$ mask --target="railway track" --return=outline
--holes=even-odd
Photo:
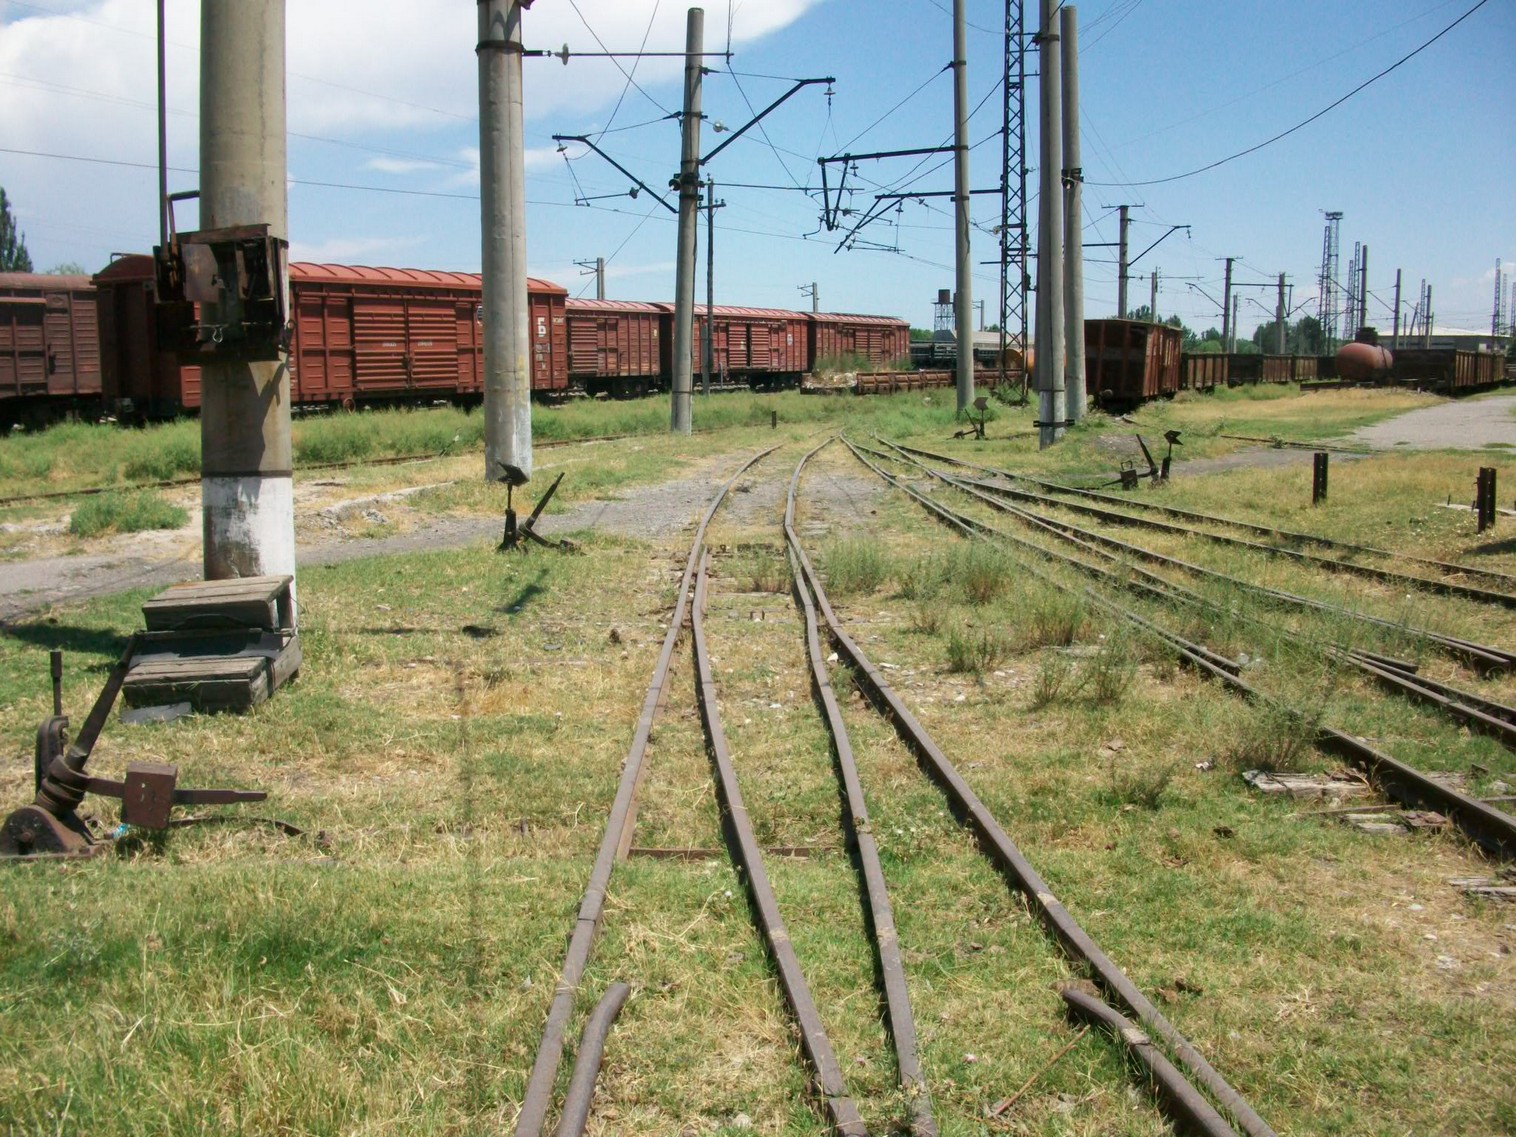
[[[1354,764],[1388,797],[1410,807],[1431,809],[1446,815],[1472,840],[1495,856],[1516,860],[1516,817],[1453,789],[1355,735],[1323,723],[1313,731],[1315,745]],[[925,496],[868,458],[870,453],[888,460],[889,455],[847,444],[869,469],[909,496],[938,519],[967,536],[982,536],[1008,543],[1020,551],[1115,585],[1122,583],[1112,565],[1098,565],[999,530]],[[1242,678],[1239,664],[1186,640],[1154,620],[1144,618],[1096,591],[1086,589],[1084,594],[1167,645],[1185,663],[1253,702],[1276,706],[1296,722],[1309,721],[1304,714]],[[1087,551],[1101,552],[1099,545],[1111,539],[1053,522],[996,498],[977,487],[953,479],[905,455],[894,460],[907,464],[915,474],[933,477],[958,489],[969,498],[1012,515],[1036,530],[1055,535]],[[1150,574],[1138,587],[1160,600],[1195,603],[1196,595]],[[1427,686],[1424,696],[1438,696],[1444,707],[1468,715],[1476,709],[1463,703],[1451,708],[1459,692],[1444,685],[1442,692]],[[1509,708],[1493,703],[1483,713],[1503,734],[1510,722],[1495,715],[1515,713]],[[1372,666],[1379,676],[1415,686],[1414,677],[1391,666]],[[1127,553],[1146,552],[1120,542],[1111,542]],[[1068,587],[1039,570],[1039,575],[1060,587]],[[1501,649],[1481,648],[1484,653],[1499,653]]]
[[[647,743],[670,688],[669,674],[684,617],[688,611],[695,697],[727,848],[748,896],[749,907],[779,985],[829,1132],[852,1135],[904,1131],[920,1137],[937,1134],[929,1072],[923,1067],[902,944],[840,699],[833,686],[824,640],[847,661],[861,688],[934,785],[987,860],[1006,878],[1074,968],[1095,986],[1065,994],[1071,1012],[1108,1027],[1116,1044],[1128,1048],[1159,1090],[1159,1100],[1187,1131],[1217,1136],[1236,1132],[1216,1108],[1219,1104],[1250,1137],[1272,1134],[1268,1126],[1078,924],[837,618],[799,536],[794,519],[802,473],[815,449],[801,460],[789,482],[783,521],[784,547],[804,625],[804,654],[816,710],[825,726],[835,779],[841,840],[849,852],[878,995],[897,1087],[888,1116],[867,1121],[826,1027],[840,1009],[816,998],[786,921],[742,787],[745,776],[757,781],[756,756],[734,751],[725,729],[707,612],[713,577],[706,532],[735,482],[773,451],[749,459],[713,499],[696,530],[665,637],[574,927],[515,1128],[518,1137],[535,1137],[545,1131],[572,1015],[603,915],[614,867],[632,851],[640,788],[647,773]],[[614,987],[607,992],[608,1005],[591,1016],[557,1134],[568,1137],[584,1126],[608,1019],[624,996]],[[728,660],[734,633],[726,629],[718,658]],[[834,871],[828,887],[843,887]]]

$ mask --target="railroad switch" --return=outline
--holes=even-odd
[[[577,547],[571,542],[563,539],[551,541],[543,537],[535,531],[535,525],[563,479],[564,472],[559,473],[532,511],[525,523],[518,526],[518,518],[513,506],[513,490],[527,483],[531,479],[521,468],[508,463],[497,462],[504,472],[497,480],[507,485],[507,505],[502,540],[496,551],[502,552],[516,550],[525,552],[527,548],[523,538],[548,548],[556,548],[563,551],[572,551]]]
[[[50,659],[55,713],[38,728],[34,758],[35,794],[33,802],[12,812],[0,825],[0,857],[60,856],[85,858],[106,848],[111,838],[91,819],[79,816],[78,810],[87,792],[122,800],[122,825],[161,832],[172,826],[171,807],[181,804],[225,804],[265,800],[267,792],[220,789],[178,789],[176,766],[147,762],[129,764],[124,781],[96,778],[86,773],[88,759],[114,704],[144,635],[133,634],[73,744],[66,738],[69,721],[61,709],[62,652],[52,651]]]

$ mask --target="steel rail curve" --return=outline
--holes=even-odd
[[[907,1099],[911,1115],[911,1132],[919,1137],[932,1137],[937,1131],[917,1048],[917,1036],[892,908],[856,762],[822,648],[814,593],[798,559],[800,546],[793,524],[799,469],[798,465],[787,494],[784,524],[797,599],[803,611],[808,655],[814,692],[824,714],[830,734],[841,793],[844,826],[858,854],[864,887],[865,912],[872,929],[880,984],[884,992],[889,1027],[896,1055],[898,1082]]]
[[[1076,537],[1136,558],[1178,569],[1273,599],[1286,604],[1328,612],[1424,639],[1435,644],[1446,653],[1483,672],[1507,670],[1516,665],[1516,653],[1422,628],[1414,628],[1362,612],[1356,612],[1338,605],[1263,586],[1128,542],[1032,512],[1000,501],[992,506],[1040,528],[1071,538]],[[962,490],[987,489],[996,492],[996,488],[953,478],[919,463],[914,463],[920,470]]]
[[[612,983],[587,1020],[576,1056],[559,1124],[556,1130],[556,1137],[581,1137],[587,1123],[607,1037],[630,992],[628,984],[619,981]]]
[[[1447,575],[1481,577],[1516,591],[1516,577],[1490,569],[1401,553],[1296,531],[1267,526],[1232,518],[1106,493],[1000,468],[984,466],[922,449],[891,444],[911,454],[1040,486],[1055,493],[1072,495],[1187,520],[1232,527],[1266,537],[1342,550],[1349,553],[1374,555],[1432,569]]]
[[[781,989],[799,1028],[802,1046],[812,1067],[833,1131],[846,1137],[867,1137],[868,1131],[847,1090],[842,1073],[784,923],[764,865],[762,853],[743,800],[721,720],[709,653],[705,642],[704,621],[709,554],[703,555],[696,580],[691,632],[699,710],[716,779],[724,829],[734,859],[747,886],[757,923],[778,973]]]
[[[1272,1137],[1274,1132],[1119,968],[1070,915],[953,764],[891,688],[879,670],[847,634],[821,586],[819,577],[796,539],[795,558],[815,598],[816,605],[840,654],[848,659],[873,702],[924,766],[926,773],[948,797],[959,820],[976,834],[981,848],[1012,885],[1022,891],[1041,922],[1070,957],[1088,967],[1100,986],[1132,1013],[1179,1057],[1181,1064],[1221,1102],[1251,1137]],[[976,527],[942,509],[940,518],[970,534]],[[940,508],[919,495],[912,495],[928,508]]]
[[[1235,1131],[1221,1116],[1208,1101],[1196,1092],[1143,1031],[1098,997],[1071,985],[1065,985],[1059,991],[1071,1014],[1089,1023],[1105,1027],[1127,1050],[1149,1075],[1168,1111],[1184,1132],[1201,1137],[1235,1137]]]
[[[1387,796],[1408,805],[1433,809],[1451,818],[1470,838],[1488,852],[1507,859],[1516,859],[1516,818],[1436,781],[1357,737],[1324,724],[1315,730],[1315,744],[1357,765]],[[1183,660],[1252,701],[1273,705],[1302,722],[1305,717],[1296,709],[1254,687],[1232,671],[1197,652],[1177,636],[1155,625],[1151,625]],[[877,466],[858,455],[861,460],[884,479],[925,504],[926,499]],[[1007,536],[977,521],[970,526],[957,522],[963,529],[1000,537]],[[938,516],[953,517],[953,512],[935,502],[929,505]],[[1081,562],[1042,549],[1043,553],[1084,568]],[[1117,611],[1127,611],[1107,600]]]
[[[1516,709],[1460,688],[1415,676],[1415,666],[1392,658],[1331,643],[1319,643],[1320,649],[1340,664],[1359,670],[1382,686],[1412,700],[1428,704],[1472,730],[1497,738],[1509,748],[1516,748]],[[1160,599],[1191,605],[1216,615],[1223,611],[1220,606],[1202,596],[1153,574],[1126,564],[1119,557],[1050,526],[1048,531],[1096,556],[1121,565],[1140,579],[1122,578],[1110,570],[1068,557],[1069,561],[1120,586],[1147,592]],[[979,482],[956,480],[916,462],[920,468],[994,509],[1005,511],[1037,526],[1044,520],[982,493]],[[1211,654],[1197,644],[1184,644],[1190,650],[1206,656]],[[877,451],[868,451],[882,457],[890,457]],[[1225,668],[1237,674],[1236,665]],[[894,449],[910,452],[887,442]],[[1224,667],[1231,661],[1219,660]],[[1141,619],[1128,612],[1128,618]],[[1008,540],[1019,540],[1003,533]]]
[[[599,929],[614,863],[625,858],[631,842],[636,812],[636,799],[645,771],[645,757],[653,721],[664,697],[669,668],[686,615],[708,524],[738,477],[778,447],[772,447],[749,458],[717,492],[698,524],[676,598],[673,612],[633,736],[591,874],[577,917],[516,1123],[516,1137],[540,1137],[549,1110],[575,997]]]

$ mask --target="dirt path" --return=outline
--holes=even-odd
[[[1349,440],[1378,449],[1478,449],[1492,445],[1516,446],[1516,394],[1479,399],[1460,400],[1411,411],[1393,418],[1358,429]]]

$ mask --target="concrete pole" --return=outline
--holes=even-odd
[[[689,8],[687,16],[685,79],[682,125],[681,167],[678,179],[679,199],[672,379],[671,431],[690,435],[692,430],[693,344],[693,314],[700,186],[699,177],[699,142],[702,90],[703,8]]]
[[[1430,348],[1431,344],[1433,322],[1432,307],[1432,286],[1428,283],[1426,291],[1426,304],[1424,316],[1424,337],[1423,348]]]
[[[1058,0],[1042,0],[1039,29],[1040,159],[1037,288],[1038,292],[1035,361],[1039,394],[1039,445],[1043,449],[1064,437],[1066,410],[1064,382],[1066,330],[1062,311],[1064,294],[1063,201],[1059,178],[1063,166],[1061,108],[1061,68],[1057,16]]]
[[[168,245],[167,133],[166,118],[166,33],[165,0],[157,0],[156,10],[157,24],[157,124],[158,131],[159,189],[158,211],[160,226],[160,247],[166,250]]]
[[[1150,273],[1150,319],[1152,323],[1156,324],[1160,322],[1158,316],[1156,306],[1158,291],[1158,273],[1156,269]]]
[[[1392,342],[1392,350],[1398,350],[1400,346],[1400,321],[1402,298],[1402,270],[1397,267],[1396,274]]]
[[[1232,279],[1233,265],[1235,258],[1228,256],[1225,260],[1225,276],[1223,306],[1222,348],[1225,353],[1230,351],[1232,320]]]
[[[819,313],[819,292],[817,283],[813,281],[810,286],[810,291],[812,302],[812,313]]]
[[[483,360],[484,476],[487,482],[501,478],[506,464],[515,465],[530,477],[533,467],[530,389],[530,331],[527,288],[521,52],[520,0],[478,0],[478,72],[480,111]]]
[[[707,246],[706,281],[706,310],[702,333],[702,393],[708,396],[710,392],[710,383],[713,366],[714,253],[714,212],[716,205],[714,198],[714,179],[707,178],[706,185]]]
[[[956,408],[958,416],[965,414],[974,396],[974,373],[972,319],[973,308],[970,251],[970,205],[967,72],[965,0],[953,0],[954,135],[956,284]]]
[[[605,300],[605,259],[597,256],[595,269],[596,273],[596,300]]]
[[[1124,204],[1119,207],[1118,285],[1118,307],[1117,318],[1126,320],[1128,309],[1129,246],[1128,242],[1129,226],[1129,205]]]
[[[203,230],[266,223],[273,237],[287,238],[285,75],[285,0],[202,0],[201,28],[199,225]],[[291,471],[290,378],[286,354],[273,362],[218,361],[203,364],[201,425],[204,576],[209,580],[296,572]]]
[[[1077,8],[1064,4],[1060,12],[1062,79],[1062,119],[1065,207],[1064,221],[1066,269],[1065,290],[1065,335],[1066,349],[1065,382],[1067,417],[1071,422],[1081,421],[1086,411],[1086,375],[1084,333],[1084,300],[1082,228],[1082,174],[1080,152],[1077,17]]]
[[[1228,353],[1236,353],[1237,333],[1240,315],[1240,292],[1233,297],[1231,313],[1230,332],[1228,336],[1224,337]]]
[[[1286,277],[1285,273],[1279,273],[1277,284],[1276,317],[1276,350],[1278,354],[1283,355],[1287,353],[1286,326],[1287,315],[1285,289],[1286,291]]]

